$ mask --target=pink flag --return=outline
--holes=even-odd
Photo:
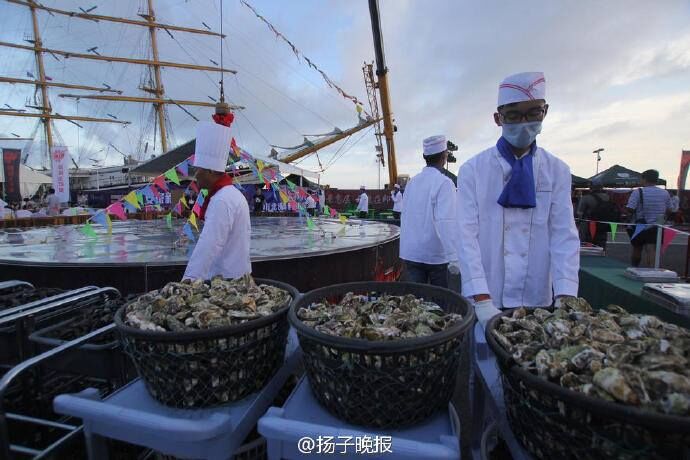
[[[182,215],[182,206],[180,202],[178,200],[178,202],[174,208],[174,213],[175,211],[178,215]]]
[[[127,220],[127,217],[124,209],[121,202],[116,202],[110,206],[106,209],[108,213],[115,216],[121,220]]]
[[[296,201],[292,200],[293,201],[289,201],[288,204],[289,208],[294,212],[297,212],[298,208],[297,208],[298,206]]]
[[[159,176],[152,182],[163,191],[167,192],[168,190],[167,186],[165,182],[165,178],[163,176]]]
[[[303,187],[298,187],[297,190],[300,197],[306,198],[308,195],[304,189]]]
[[[199,192],[199,188],[196,182],[197,181],[192,181],[191,183],[190,181],[189,188],[190,188],[196,193],[198,194]]]
[[[675,229],[669,228],[664,228],[663,232],[662,241],[661,253],[664,254],[666,250],[673,240],[677,234],[678,233]]]
[[[330,216],[332,217],[336,217],[337,215],[337,211],[333,208],[331,206],[330,211]]]
[[[594,239],[597,232],[597,223],[593,221],[590,221],[589,224],[589,229],[592,239]]]
[[[200,216],[201,212],[201,206],[200,208],[199,203],[197,200],[194,205],[192,209],[192,212],[198,216]]]
[[[161,199],[160,193],[157,188],[158,187],[152,186],[150,189],[157,201]]]

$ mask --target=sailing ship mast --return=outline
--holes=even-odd
[[[0,42],[0,46],[29,50],[34,52],[39,76],[38,80],[27,80],[0,76],[0,83],[34,84],[41,89],[41,113],[30,113],[11,110],[0,110],[0,116],[33,117],[42,119],[49,153],[53,145],[53,131],[51,125],[52,119],[63,119],[71,122],[82,121],[128,124],[131,122],[121,120],[57,114],[53,112],[48,95],[47,87],[55,87],[113,93],[118,95],[72,94],[60,94],[60,97],[70,98],[142,103],[152,103],[156,112],[162,153],[168,150],[165,116],[165,104],[215,107],[213,103],[198,101],[176,100],[166,98],[160,68],[169,67],[200,71],[235,73],[235,71],[217,66],[204,66],[185,63],[162,61],[159,58],[156,33],[158,29],[163,29],[169,34],[173,31],[215,36],[224,38],[224,35],[211,31],[156,22],[152,0],[148,0],[148,12],[139,15],[145,20],[140,20],[62,10],[44,6],[32,0],[6,0],[7,2],[30,8],[32,17],[33,29],[32,46],[5,42]],[[40,35],[36,11],[44,11],[52,15],[57,14],[85,20],[114,22],[146,27],[150,30],[152,54],[153,59],[139,59],[72,52],[44,47]],[[46,80],[43,58],[44,53],[67,58],[73,58],[144,65],[152,67],[154,75],[153,87],[143,86],[139,88],[155,97],[136,97],[122,95],[122,91],[105,88],[54,82]],[[230,106],[235,110],[244,108],[240,106]]]

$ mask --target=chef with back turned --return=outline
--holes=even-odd
[[[200,217],[204,222],[203,228],[185,271],[183,279],[210,279],[217,275],[227,278],[238,278],[251,272],[250,249],[251,226],[248,203],[242,193],[232,185],[232,178],[226,173],[231,139],[230,128],[211,122],[201,122],[197,125],[196,136],[196,144],[193,165],[196,169],[195,177],[199,187],[208,190],[201,212]]]
[[[580,244],[573,216],[570,169],[564,162],[536,144],[536,139],[548,110],[545,98],[545,77],[540,71],[510,75],[499,86],[497,109],[493,119],[503,132],[495,145],[469,159],[459,170],[457,195],[459,232],[458,243],[463,295],[474,301],[476,315],[483,327],[502,308],[551,305],[555,296],[555,306],[560,307],[564,298],[577,295]]]

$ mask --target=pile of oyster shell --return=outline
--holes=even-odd
[[[544,309],[517,309],[510,315],[501,317],[491,332],[498,342],[520,366],[543,378],[575,391],[603,399],[668,414],[690,416],[690,331],[648,315],[631,314],[615,304],[595,312],[584,299],[566,299],[565,306],[552,312]]]
[[[445,329],[463,318],[461,314],[447,313],[438,305],[432,302],[428,302],[409,294],[404,296],[384,295],[374,298],[348,292],[339,303],[333,304],[326,302],[313,303],[306,308],[302,307],[297,312],[298,318],[306,325],[324,333],[336,336],[365,339],[373,341],[383,341],[427,336]]]
[[[171,282],[162,288],[143,295],[127,306],[125,314],[125,321],[127,325],[144,330],[159,331],[186,331],[207,329],[235,325],[270,315],[285,306],[290,300],[290,293],[277,287],[263,284],[257,286],[250,275],[230,281],[217,276],[209,281],[197,280],[184,280],[180,282]]]

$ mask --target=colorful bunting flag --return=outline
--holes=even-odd
[[[199,206],[198,200],[194,205],[192,209],[193,214],[195,214],[198,216],[200,216],[201,212],[201,206]]]
[[[112,232],[112,223],[110,218],[107,214],[106,212],[97,212],[91,219],[96,223],[108,229],[108,233],[111,234]]]
[[[126,203],[128,203],[136,210],[140,209],[140,206],[137,197],[136,193],[133,191],[125,195],[124,199]]]
[[[192,230],[191,226],[189,222],[188,222],[183,226],[183,231],[188,238],[193,242],[197,240],[196,239]]]
[[[180,202],[178,202],[174,208],[174,212],[181,216],[182,214],[182,206]]]
[[[618,223],[610,223],[612,241],[615,241]]]
[[[592,240],[594,240],[595,237],[597,232],[597,222],[593,221],[590,221],[589,224],[589,229]]]
[[[95,238],[97,237],[97,235],[90,223],[87,221],[84,226],[80,229],[82,233],[88,237]]]
[[[189,207],[184,196],[182,197],[181,197],[178,203],[181,203],[184,208],[189,209]]]
[[[290,190],[294,192],[296,187],[296,185],[290,181],[286,179],[286,183]]]
[[[661,253],[664,254],[666,250],[676,236],[678,232],[677,230],[670,228],[664,228],[663,231],[662,240]]]
[[[172,223],[172,213],[169,213],[165,215],[166,224],[169,229],[171,229],[173,228]]]
[[[633,235],[632,234],[631,239],[633,239],[641,232],[648,228],[649,226],[645,224],[637,224],[635,227],[635,229]]]
[[[193,182],[190,182],[189,187],[191,189],[196,193],[200,193],[199,187],[195,181],[191,181]]]
[[[265,166],[263,161],[261,160],[257,160],[256,163],[258,170],[261,173],[263,170]]]
[[[300,197],[305,198],[308,196],[308,195],[304,188],[302,187],[297,187],[297,191]]]
[[[199,230],[197,224],[196,217],[194,213],[191,213],[189,219],[189,223],[191,223],[197,231],[198,232]]]
[[[199,194],[197,197],[196,203],[200,204],[199,205],[199,206],[203,206],[205,199],[203,194]]]
[[[283,204],[287,204],[289,201],[289,199],[287,195],[282,190],[279,192],[280,198]]]
[[[158,176],[153,182],[153,184],[160,188],[163,192],[167,192],[168,190],[167,183],[166,185],[165,180],[163,176]]]
[[[106,210],[109,214],[114,215],[120,219],[121,220],[127,220],[127,217],[125,211],[121,202],[117,202],[106,208]]]
[[[205,189],[201,189],[201,193],[205,198],[208,194],[208,190],[204,188]]]
[[[177,170],[183,175],[181,176],[188,176],[189,174],[189,161],[185,160],[177,166]]]
[[[334,218],[337,217],[337,212],[334,208],[330,208],[330,216]]]
[[[324,205],[322,212],[325,214],[330,214],[330,211],[328,205]]]
[[[340,219],[341,224],[346,224],[348,219],[347,218],[345,215],[340,214],[339,217],[339,221]]]
[[[307,217],[307,226],[310,231],[314,230],[315,229],[315,225],[312,219],[308,216]]]
[[[141,191],[137,191],[135,192],[136,198],[137,200],[140,205],[144,205],[145,203],[143,194]]]
[[[167,171],[164,174],[165,177],[177,185],[180,185],[180,181],[178,176],[174,168],[172,168]]]
[[[138,209],[128,202],[124,202],[124,206],[126,211],[130,213],[135,213],[137,210]]]
[[[289,200],[288,207],[289,207],[291,211],[296,212],[298,211],[298,205],[296,201],[292,200],[290,202]]]

